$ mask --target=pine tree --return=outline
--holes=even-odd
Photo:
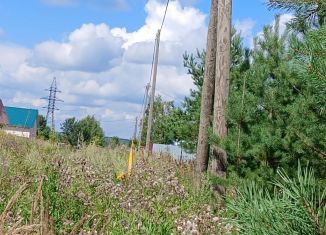
[[[305,33],[313,28],[318,28],[322,26],[322,25],[326,23],[326,2],[323,0],[285,0],[287,1],[281,0],[268,0],[267,5],[272,9],[279,9],[288,11],[295,14],[295,18],[289,23],[290,28],[302,33]]]

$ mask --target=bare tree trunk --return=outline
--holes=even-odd
[[[229,89],[230,64],[231,34],[231,22],[232,0],[218,0],[218,23],[217,27],[218,31],[217,38],[217,48],[216,71],[215,90],[214,103],[213,132],[221,139],[225,138],[227,134],[226,107]],[[226,178],[227,162],[227,157],[226,152],[217,146],[214,146],[213,155],[212,169],[212,173],[219,177]]]
[[[200,184],[201,173],[206,172],[208,167],[209,154],[208,137],[208,129],[210,125],[210,118],[212,114],[213,108],[214,91],[215,75],[216,66],[217,26],[217,12],[218,0],[211,0],[211,7],[210,20],[207,39],[207,45],[205,61],[205,71],[202,91],[200,120],[197,150],[196,166],[197,176],[198,183]]]

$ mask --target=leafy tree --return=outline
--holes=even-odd
[[[176,134],[173,127],[172,129],[170,125],[171,123],[172,125],[173,117],[171,120],[171,115],[174,111],[175,108],[173,102],[169,101],[163,101],[162,97],[160,96],[156,96],[154,101],[153,122],[153,127],[152,140],[154,143],[165,144],[172,144],[176,138],[175,139]],[[141,140],[141,142],[144,146],[146,139],[148,120],[148,111],[147,109],[144,121],[144,122]]]
[[[71,118],[67,118],[61,125],[62,134],[62,138],[71,145],[73,146],[77,146],[78,142],[78,139],[80,135],[79,129],[78,122],[75,117]]]
[[[99,121],[96,120],[94,116],[87,116],[86,118],[82,119],[78,122],[78,129],[82,136],[85,143],[87,144],[91,144],[91,143],[99,146],[103,146],[105,141],[104,139],[105,137],[104,132],[100,125]]]
[[[87,116],[87,117],[78,121],[74,118],[69,118],[65,120],[61,127],[62,131],[63,139],[67,141],[69,143],[74,146],[78,146],[78,140],[83,142],[88,145],[89,144],[94,144],[100,146],[104,146],[105,141],[104,137],[104,132],[100,125],[100,123],[96,120],[94,116]]]
[[[111,137],[108,142],[108,146],[111,148],[115,148],[120,145],[120,141],[119,137],[115,136],[113,137]]]
[[[46,118],[42,115],[39,115],[38,118],[38,124],[37,135],[40,139],[41,138],[45,140],[48,140],[50,137],[51,130],[50,127],[47,126]]]

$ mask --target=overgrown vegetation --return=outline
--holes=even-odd
[[[143,161],[137,154],[137,161],[132,175],[123,181],[117,181],[116,175],[127,168],[128,150],[123,148],[115,149],[100,148],[93,145],[77,150],[55,145],[41,141],[29,141],[0,133],[0,232],[13,234],[18,231],[40,232],[42,230],[44,234],[60,234],[86,232],[104,234],[210,234],[229,233],[235,229],[227,220],[222,218],[223,210],[219,209],[211,194],[209,188],[197,193],[192,190],[192,165],[180,165],[176,162],[164,157],[157,157]]]

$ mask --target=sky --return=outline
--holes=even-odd
[[[58,87],[62,92],[57,96],[65,102],[56,104],[60,110],[56,112],[56,128],[60,131],[60,125],[66,118],[75,117],[80,119],[88,115],[94,115],[100,122],[107,136],[117,136],[128,139],[132,134],[136,117],[140,116],[145,87],[149,79],[155,34],[161,23],[165,8],[165,1],[161,0],[33,0],[26,1],[16,0],[1,0],[0,5],[0,97],[5,105],[38,109],[41,114],[46,115],[46,110],[42,108],[47,105],[46,101],[39,98],[48,96],[46,89],[50,86],[53,77],[57,77]],[[182,55],[185,51],[190,52],[205,49],[210,1],[206,0],[171,0],[161,36],[157,91],[165,100],[174,100],[177,105],[181,105],[183,98],[189,94],[193,84],[191,78],[183,67]],[[273,23],[275,12],[269,11],[262,0],[233,0],[233,24],[242,35],[246,46],[252,45],[252,38],[260,33],[264,25]],[[283,23],[289,19],[290,15],[283,15]]]

